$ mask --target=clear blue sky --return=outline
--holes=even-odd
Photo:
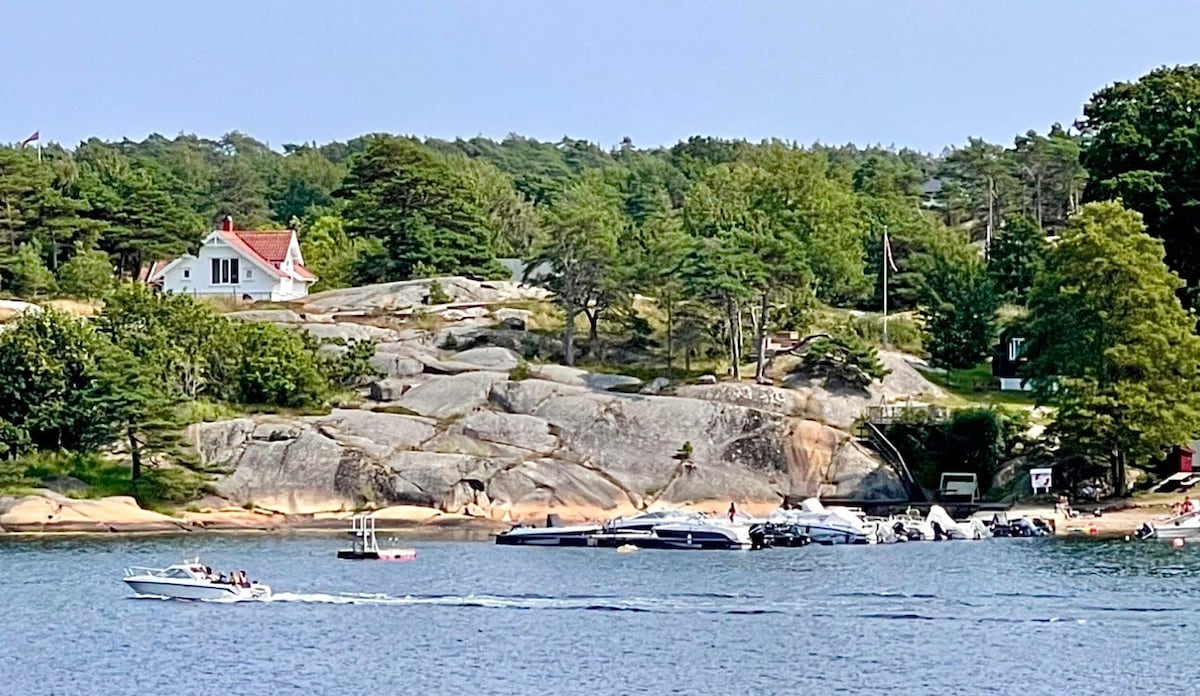
[[[1076,119],[1090,94],[1113,81],[1133,79],[1158,65],[1200,62],[1200,3],[1087,1],[788,2],[449,0],[333,3],[310,0],[224,2],[1,2],[0,142],[17,141],[34,131],[70,147],[92,134],[107,139],[187,132],[213,137],[236,129],[270,143],[341,140],[375,130],[441,137],[518,134],[555,140],[566,134],[611,146],[627,135],[640,147],[674,142],[693,134],[904,146],[935,152],[974,135],[1008,143],[1016,133]]]

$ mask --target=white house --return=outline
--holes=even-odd
[[[232,218],[227,216],[221,229],[212,231],[203,241],[197,255],[186,255],[169,262],[156,263],[144,272],[146,282],[160,286],[164,291],[198,295],[226,295],[240,299],[286,301],[307,296],[309,287],[318,279],[305,267],[295,231],[235,231]]]

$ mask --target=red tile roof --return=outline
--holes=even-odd
[[[294,233],[290,231],[263,231],[219,230],[218,232],[226,241],[246,255],[257,258],[274,272],[276,276],[282,276],[280,266],[287,257],[289,247]],[[306,280],[315,280],[317,277],[300,264],[293,264],[294,275]]]
[[[243,241],[261,258],[277,266],[286,259],[292,236],[292,232],[270,232],[236,231],[233,234]]]

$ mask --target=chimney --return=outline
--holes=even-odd
[[[222,226],[223,231],[230,231],[230,232],[234,230],[234,225],[232,216],[226,215],[223,221]]]

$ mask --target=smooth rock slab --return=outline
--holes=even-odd
[[[519,358],[514,352],[502,347],[480,347],[463,351],[455,354],[452,359],[455,362],[476,365],[485,369],[508,372],[519,365]]]
[[[507,374],[492,372],[472,372],[438,378],[409,390],[397,403],[421,415],[441,419],[461,416],[481,408],[485,405],[492,387],[497,383],[507,380]]]

